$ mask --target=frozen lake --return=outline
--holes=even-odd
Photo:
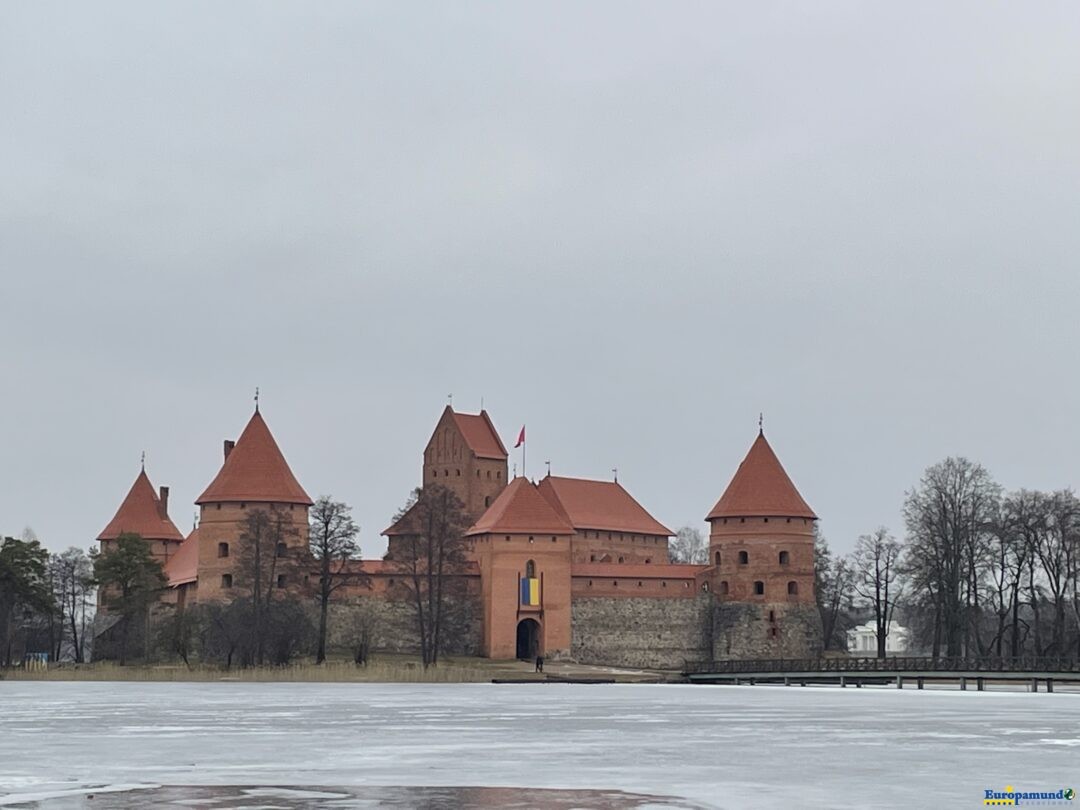
[[[183,806],[184,790],[103,794],[101,786],[209,786],[189,791],[186,806],[479,807],[483,806],[582,807],[697,806],[725,808],[981,807],[985,789],[1052,790],[1080,786],[1080,695],[870,689],[616,685],[494,685],[8,682],[0,682],[0,806],[59,796],[40,807]],[[308,795],[256,790],[269,786],[327,789]],[[472,787],[522,788],[485,792],[402,789]],[[237,786],[247,786],[250,803],[233,802]],[[528,793],[528,788],[585,791],[572,794]]]

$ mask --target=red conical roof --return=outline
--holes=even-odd
[[[197,500],[197,504],[221,502],[240,502],[287,503],[311,505],[312,501],[296,479],[260,413],[256,411],[227,457],[219,473]]]
[[[574,535],[574,529],[556,510],[532,483],[523,477],[517,477],[503,490],[466,535],[474,535],[492,533],[504,533],[562,535]]]
[[[183,536],[162,509],[160,500],[144,469],[139,474],[115,515],[98,537],[97,540],[113,540],[123,533],[135,533],[147,540],[166,540],[183,541]]]
[[[759,434],[725,491],[705,520],[732,517],[798,517],[816,519],[816,516],[798,492],[763,434]]]

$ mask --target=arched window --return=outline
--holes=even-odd
[[[721,553],[719,550],[714,553],[714,561],[716,566],[721,565]]]
[[[789,564],[789,552],[785,550],[779,552],[779,564],[783,566]]]
[[[749,556],[747,551],[744,550],[739,552],[738,559],[740,565],[747,565],[749,561]]]
[[[719,593],[722,595],[727,595],[729,592],[729,585],[727,581],[721,581],[719,585]]]
[[[277,587],[282,588],[286,587],[287,578],[285,574],[279,574],[277,577]]]
[[[754,591],[755,595],[764,595],[765,591],[764,581],[754,581]]]
[[[233,583],[232,575],[227,573],[221,575],[221,588],[231,588]]]
[[[229,557],[229,544],[226,542],[220,542],[218,545],[218,558],[225,558]]]
[[[795,581],[789,581],[787,585],[787,591],[789,595],[798,595],[798,583]]]
[[[490,496],[485,496],[484,503],[485,501],[485,507],[490,507]]]
[[[287,553],[287,547],[285,543],[278,543],[276,549],[276,557],[284,557]]]
[[[535,578],[535,563],[533,560],[529,560],[526,565],[526,578]]]

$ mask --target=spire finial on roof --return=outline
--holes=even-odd
[[[255,412],[258,413],[259,411],[259,387],[256,385],[254,398],[255,408]]]
[[[614,482],[617,483],[618,481],[618,468],[616,467],[611,469],[612,470],[614,478]]]
[[[547,476],[550,477],[551,473],[551,462],[552,461],[549,460],[545,461],[545,462],[547,469]]]
[[[141,471],[145,472],[145,463],[146,453],[144,449],[141,453]]]
[[[512,466],[513,466],[513,478],[517,478],[517,466],[515,461]]]
[[[763,435],[763,412],[759,412],[759,435]]]
[[[447,395],[448,405],[451,409],[452,411],[453,407],[453,395],[454,394],[450,393]]]

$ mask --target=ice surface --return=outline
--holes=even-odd
[[[1080,786],[1080,695],[748,686],[155,683],[0,682],[0,804],[106,786],[130,785],[287,786],[308,791],[339,786],[477,786],[595,790],[678,797],[719,808],[862,807],[982,807],[983,790],[1010,785],[1030,790]]]

